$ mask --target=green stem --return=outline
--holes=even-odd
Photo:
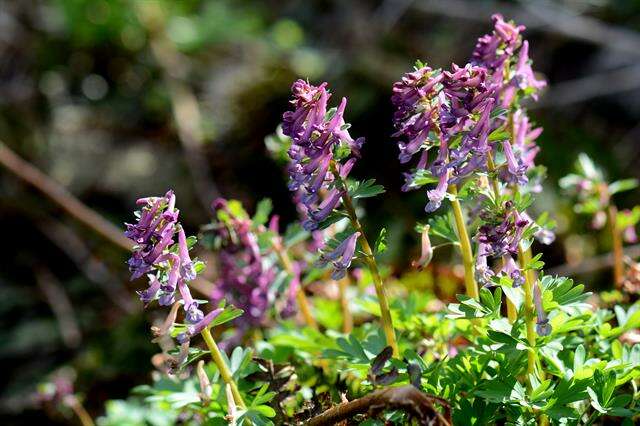
[[[500,199],[501,194],[499,182],[495,176],[496,167],[491,153],[489,153],[488,157],[488,168],[489,172],[493,175],[490,180],[496,202]],[[505,296],[507,308],[507,316],[511,324],[515,323],[517,316],[517,310],[515,306],[509,298]]]
[[[531,253],[530,249],[525,249],[520,243],[519,248],[519,255],[520,265],[524,272],[525,281],[524,288],[525,297],[524,298],[524,312],[526,327],[526,335],[529,346],[528,355],[527,381],[530,387],[529,375],[535,374],[536,356],[536,344],[535,321],[535,311],[533,297],[533,288],[535,281],[534,272],[531,270],[525,270],[526,266],[531,262]]]
[[[394,357],[399,358],[400,356],[393,325],[385,286],[380,275],[376,260],[369,242],[359,221],[351,198],[349,195],[345,182],[341,179],[334,162],[332,162],[331,168],[337,182],[343,191],[342,199],[344,207],[355,230],[360,233],[359,240],[365,257],[365,261],[371,273],[373,280],[381,312],[381,318],[383,330],[385,334],[387,344],[392,348]]]
[[[215,341],[212,336],[208,327],[205,327],[201,333],[211,354],[212,358],[218,369],[223,380],[230,388],[236,405],[243,409],[246,409],[246,405],[241,395],[229,369]]]
[[[457,197],[458,193],[456,185],[449,185],[449,192],[454,195],[454,199],[451,201],[453,209],[457,232],[460,244],[461,252],[463,261],[466,292],[468,296],[477,299],[479,294],[477,284],[475,279],[473,253],[469,236],[467,232],[461,205]]]

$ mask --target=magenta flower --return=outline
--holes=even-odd
[[[219,199],[213,202],[214,212],[223,211],[227,218],[215,228],[216,237],[220,240],[221,248],[219,254],[219,277],[216,283],[212,298],[213,303],[217,303],[225,299],[230,303],[245,311],[242,322],[246,326],[256,326],[262,324],[273,301],[270,289],[275,278],[276,272],[272,267],[268,267],[261,253],[256,234],[252,231],[250,219],[239,217],[229,210],[227,200]]]
[[[487,258],[490,250],[487,244],[482,243],[478,244],[478,248],[474,273],[475,279],[481,284],[485,287],[493,285],[491,279],[495,275],[493,271],[488,265]]]
[[[502,72],[504,63],[512,56],[519,45],[521,32],[526,28],[521,25],[517,26],[504,20],[501,14],[494,14],[492,18],[494,25],[494,29],[492,33],[483,36],[479,38],[472,55],[471,62],[473,65],[482,66],[495,73]]]

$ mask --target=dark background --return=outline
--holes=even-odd
[[[260,198],[271,197],[285,224],[295,219],[282,167],[269,157],[263,139],[274,131],[287,104],[291,82],[299,77],[329,82],[336,103],[342,95],[350,98],[345,118],[353,124],[351,135],[367,138],[362,158],[353,174],[358,177],[374,177],[388,189],[384,196],[367,202],[367,227],[388,227],[390,243],[387,259],[396,275],[402,273],[416,249],[415,220],[424,220],[425,192],[400,193],[401,172],[391,126],[390,86],[420,58],[436,68],[465,63],[479,36],[491,30],[491,13],[497,12],[526,25],[536,69],[550,82],[539,104],[531,105],[531,116],[546,129],[539,141],[542,150],[537,162],[549,168],[545,192],[537,198],[534,211],[548,210],[559,223],[559,239],[544,252],[548,267],[609,251],[606,234],[577,235],[588,230],[588,219],[573,216],[570,202],[559,192],[557,180],[570,171],[578,152],[586,152],[604,167],[611,178],[640,177],[640,125],[640,2],[629,0],[499,2],[463,0],[309,1],[136,1],[74,0],[42,1],[0,1],[0,140],[117,226],[132,218],[135,198],[175,189],[183,223],[192,231],[209,219],[209,202],[217,195],[243,200],[250,210]],[[147,333],[153,311],[144,314],[133,294],[137,284],[127,283],[126,252],[69,216],[64,210],[8,170],[0,166],[0,359],[4,374],[0,390],[0,423],[13,424],[42,421],[44,414],[33,407],[35,386],[50,372],[63,365],[73,366],[79,376],[76,385],[92,415],[100,415],[105,399],[125,398],[131,386],[149,381],[150,358],[156,350]],[[591,288],[608,287],[609,272],[605,270],[580,276]],[[632,207],[639,200],[636,192],[616,199],[621,207]]]

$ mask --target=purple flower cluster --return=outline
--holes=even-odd
[[[173,305],[178,297],[182,302],[188,327],[201,330],[209,324],[210,315],[205,316],[199,307],[199,303],[193,299],[187,283],[195,279],[197,274],[192,260],[189,254],[189,248],[184,230],[178,221],[179,212],[175,207],[175,194],[169,190],[163,197],[151,197],[139,199],[136,204],[141,208],[136,214],[138,218],[136,224],[126,224],[127,228],[125,235],[135,243],[132,255],[128,262],[133,280],[147,274],[149,281],[148,288],[138,293],[142,302],[146,305],[156,299],[161,306]],[[188,333],[177,340],[186,341],[191,334]],[[176,234],[178,241],[175,245]]]
[[[276,272],[273,268],[267,266],[259,248],[257,236],[251,229],[251,220],[234,214],[229,208],[227,201],[223,199],[219,199],[213,202],[213,208],[216,213],[222,212],[226,219],[216,229],[216,235],[221,241],[221,249],[219,253],[219,275],[211,300],[216,303],[224,299],[239,308],[244,310],[243,322],[248,326],[254,326],[261,325],[271,304],[270,293],[270,288],[275,278]]]
[[[487,258],[492,255],[490,245],[481,242],[478,247],[475,269],[475,279],[481,284],[488,287],[493,285],[492,278],[496,275],[493,270],[488,267]],[[519,287],[523,285],[525,281],[525,278],[523,273],[510,253],[506,253],[502,255],[502,268],[498,273],[511,279],[513,287]]]
[[[288,169],[290,178],[289,189],[295,191],[301,208],[306,215],[306,219],[303,223],[304,228],[311,231],[317,229],[319,223],[327,217],[341,201],[342,191],[329,185],[335,178],[332,167],[345,179],[356,161],[354,156],[341,165],[336,159],[335,150],[338,146],[348,147],[352,154],[359,155],[359,150],[364,142],[363,138],[353,139],[349,133],[343,117],[347,101],[344,97],[337,109],[327,110],[327,104],[331,95],[326,88],[326,83],[314,86],[302,80],[297,80],[292,87],[293,96],[292,103],[294,110],[285,112],[283,116],[282,133],[291,138],[292,144],[288,152],[291,162]],[[321,191],[327,191],[322,198]]]
[[[394,136],[404,139],[398,143],[401,163],[408,163],[416,153],[421,152],[416,171],[428,170],[431,175],[438,179],[438,186],[427,193],[429,201],[425,209],[430,212],[438,209],[445,196],[449,184],[459,182],[476,171],[486,170],[486,157],[491,149],[488,139],[491,129],[490,116],[496,104],[496,89],[491,83],[484,68],[470,65],[461,68],[454,64],[451,71],[435,71],[425,66],[413,72],[405,74],[400,82],[394,83],[392,101],[395,109],[394,121],[397,131]],[[412,188],[415,174],[405,174],[406,183],[402,189],[407,190]],[[428,158],[428,150],[438,145],[438,155],[429,165]]]
[[[504,108],[511,108],[519,93],[536,98],[536,94],[546,83],[535,78],[528,55],[528,43],[522,40],[521,34],[524,28],[505,21],[500,15],[494,15],[494,32],[479,39],[469,64],[463,67],[453,64],[450,71],[435,70],[425,66],[406,74],[393,87],[394,123],[397,130],[393,137],[399,137],[400,163],[408,163],[416,154],[421,153],[414,173],[405,173],[404,191],[418,187],[413,181],[426,170],[437,182],[437,187],[427,192],[429,201],[425,209],[429,212],[438,209],[445,196],[448,185],[458,183],[477,172],[486,172],[488,168],[488,155],[494,155],[500,147],[506,160],[499,173],[500,180],[508,184],[527,184],[527,172],[534,166],[533,161],[538,150],[535,141],[542,129],[532,128],[524,111],[518,107],[508,121]],[[489,137],[495,130],[512,125],[514,140],[490,141]],[[428,151],[434,147],[438,147],[437,157],[429,164]]]
[[[486,255],[496,257],[506,255],[517,255],[518,251],[518,245],[527,226],[532,222],[515,209],[511,201],[507,201],[500,212],[493,212],[486,209],[479,214],[484,223],[478,229],[475,239],[486,248]]]

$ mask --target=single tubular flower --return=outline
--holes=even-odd
[[[524,185],[529,181],[526,175],[527,167],[523,161],[516,157],[513,152],[511,143],[508,141],[503,141],[502,144],[507,164],[507,168],[502,170],[500,176],[502,181],[508,184]]]
[[[525,282],[525,278],[523,273],[515,261],[512,256],[507,254],[503,256],[503,267],[501,272],[507,276],[512,280],[512,284],[514,288],[521,287]]]
[[[179,334],[176,338],[177,341],[182,344],[190,340],[190,338],[198,334],[203,331],[205,327],[209,326],[213,321],[216,318],[224,311],[224,308],[217,308],[201,318],[200,320],[187,326],[186,332]]]
[[[476,281],[485,287],[488,287],[492,285],[492,279],[495,275],[492,269],[488,265],[488,254],[490,250],[487,244],[479,243],[478,248],[474,273]]]
[[[433,257],[434,251],[430,239],[429,234],[430,226],[425,224],[421,233],[421,255],[419,259],[412,261],[412,267],[421,269],[427,266],[431,261]]]
[[[355,252],[358,237],[360,236],[360,232],[355,232],[342,241],[334,250],[322,254],[318,262],[318,266],[323,266],[329,263],[331,263],[334,268],[331,279],[338,280],[344,277],[350,265]]]
[[[327,103],[331,95],[326,89],[326,83],[314,86],[302,80],[297,80],[292,87],[293,98],[290,103],[295,107],[293,111],[284,112],[282,129],[283,134],[291,138],[292,144],[288,151],[291,161],[288,169],[290,178],[289,189],[297,193],[297,198],[302,205],[299,209],[307,216],[303,223],[308,232],[317,229],[319,223],[327,217],[339,203],[341,195],[335,191],[331,191],[324,201],[320,201],[320,195],[323,190],[330,190],[329,185],[335,178],[330,170],[332,163],[336,163],[336,167],[343,178],[348,175],[355,160],[353,157],[343,164],[339,164],[340,156],[336,156],[335,152],[338,147],[346,148],[357,157],[364,142],[363,138],[353,139],[348,132],[348,127],[343,118],[347,101],[344,97],[336,109],[327,110]]]
[[[536,282],[533,289],[534,301],[536,309],[537,315],[536,329],[536,333],[541,336],[546,336],[550,334],[552,329],[551,324],[550,326],[549,321],[543,308],[541,291],[538,283]]]

